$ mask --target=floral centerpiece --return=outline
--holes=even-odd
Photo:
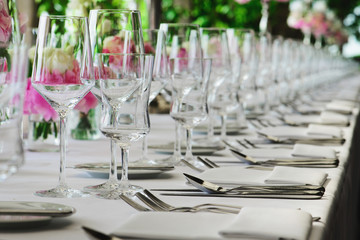
[[[338,19],[333,11],[329,9],[325,1],[320,0],[318,1],[314,1],[311,5],[311,1],[297,0],[291,2],[289,6],[290,10],[289,16],[287,20],[287,24],[292,28],[301,30],[304,35],[304,43],[310,44],[311,36],[312,34],[316,38],[315,47],[320,48],[322,44],[321,42],[323,37],[328,42],[332,44],[336,44],[340,45],[344,44],[347,40],[348,34],[343,29],[341,21]]]

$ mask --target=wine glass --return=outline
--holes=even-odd
[[[98,70],[100,66],[98,62],[97,54],[102,53],[144,53],[144,45],[142,36],[141,19],[140,13],[138,10],[118,9],[96,9],[94,10],[90,10],[89,19],[89,26],[91,41],[91,45],[95,69],[95,76],[97,80],[91,91],[98,98],[99,102],[102,102]],[[117,163],[115,160],[116,150],[116,143],[112,140],[110,140],[111,150],[112,153],[111,158],[112,158],[109,170],[109,177],[108,181],[102,184],[94,186],[89,186],[85,187],[86,190],[98,192],[101,191],[109,191],[118,188]]]
[[[169,58],[202,58],[202,52],[201,47],[199,25],[195,24],[181,23],[160,23],[160,30],[164,31],[166,38],[166,46]],[[177,122],[175,124],[175,133],[174,152],[168,161],[174,164],[178,164],[181,159],[181,125]],[[170,92],[172,90],[166,89]]]
[[[120,182],[115,184],[116,187],[107,191],[103,191],[97,194],[98,197],[109,199],[119,199],[121,194],[127,194],[132,195],[143,189],[128,182],[128,162],[130,143],[138,140],[149,132],[150,126],[148,110],[149,97],[153,66],[153,56],[141,54],[128,54],[104,53],[98,55],[100,85],[103,105],[100,129],[105,136],[112,139],[121,149],[122,176]],[[111,165],[116,167],[116,155],[113,144],[111,149],[112,153]]]
[[[237,98],[239,105],[237,111],[236,118],[237,124],[241,127],[246,126],[245,112],[242,105],[246,94],[251,94],[251,90],[247,87],[253,85],[248,83],[252,81],[251,77],[252,73],[252,67],[254,59],[255,37],[255,32],[251,29],[238,29],[230,28],[232,29],[227,29],[227,33],[230,51],[231,62],[232,68],[233,78],[236,85],[235,88],[238,92],[238,98]]]
[[[214,137],[214,119],[216,111],[221,117],[221,137],[225,139],[226,133],[226,119],[227,113],[236,101],[233,97],[233,92],[231,91],[232,77],[232,73],[231,64],[228,41],[226,31],[226,29],[218,28],[201,28],[200,30],[203,53],[205,58],[212,58],[212,70],[209,82],[209,108],[208,135],[204,142],[212,146],[218,146],[223,144],[218,139]]]
[[[144,46],[142,34],[141,16],[139,10],[119,9],[92,9],[89,14],[89,24],[91,48],[93,55],[93,61],[95,66],[98,66],[96,54],[101,53],[144,53]],[[99,83],[97,80],[95,86],[92,90],[92,92],[101,102],[101,97]]]
[[[154,64],[152,81],[150,90],[149,105],[156,97],[165,86],[170,79],[169,66],[169,62],[167,57],[166,48],[166,36],[162,30],[154,29],[147,29],[143,31],[144,47],[145,53],[150,54],[154,56]],[[136,164],[143,166],[146,165],[155,165],[159,163],[155,160],[149,159],[147,155],[147,135],[142,138],[142,154],[141,158],[136,161]]]
[[[70,188],[65,181],[66,149],[66,120],[68,114],[75,106],[90,90],[94,84],[94,76],[88,29],[88,21],[86,17],[52,16],[40,16],[38,36],[34,59],[33,72],[31,80],[33,86],[49,103],[60,116],[60,174],[58,186],[49,190],[39,191],[34,194],[44,197],[63,197],[70,198],[88,196],[81,191]]]
[[[208,83],[211,67],[211,59],[204,60],[201,58],[174,58],[170,60],[171,83],[172,87],[172,100],[170,112],[170,116],[176,121],[180,123],[186,130],[187,142],[185,160],[193,164],[198,163],[194,159],[192,152],[192,129],[207,118],[208,114],[207,97]],[[204,73],[202,71],[203,62],[205,60]]]

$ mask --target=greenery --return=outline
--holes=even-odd
[[[37,15],[39,16],[43,13],[45,12],[49,14],[56,15],[66,15],[66,8],[69,1],[70,0],[51,0],[53,1],[45,0],[34,0],[37,5]],[[126,0],[92,0],[99,8],[106,9],[117,9],[126,8]],[[141,11],[142,17],[142,24],[144,28],[148,28],[149,24],[148,17],[148,12],[146,4],[146,0],[135,0],[140,11]]]

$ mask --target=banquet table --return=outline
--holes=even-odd
[[[68,217],[53,219],[48,225],[31,229],[22,228],[10,229],[0,229],[0,239],[89,239],[80,226],[93,228],[105,233],[111,233],[128,220],[137,211],[121,200],[105,200],[94,197],[69,199],[55,198],[44,198],[35,196],[34,191],[48,189],[56,185],[58,178],[59,152],[33,152],[27,151],[25,164],[20,168],[18,172],[0,184],[0,201],[35,201],[59,203],[71,206],[76,209],[76,213]],[[343,146],[337,148],[340,152],[340,165],[336,168],[325,168],[320,170],[328,173],[329,180],[326,185],[325,195],[321,199],[313,200],[289,199],[237,198],[195,197],[162,196],[157,192],[153,192],[167,202],[177,206],[190,206],[206,202],[232,204],[250,207],[272,207],[300,209],[309,213],[313,216],[321,217],[320,221],[314,222],[308,239],[356,239],[359,222],[359,191],[360,187],[359,166],[360,150],[359,152],[360,128],[356,111],[350,120],[350,126],[343,127],[346,140]],[[67,181],[70,186],[80,189],[86,186],[98,184],[105,181],[106,177],[94,177],[84,170],[74,169],[74,165],[82,163],[110,162],[110,141],[104,137],[98,140],[90,141],[84,141],[69,139],[67,157]],[[182,173],[187,173],[197,175],[195,171],[185,166],[176,166],[174,170],[150,176],[131,179],[132,183],[147,189],[162,188],[184,188],[188,186]],[[167,143],[174,140],[174,121],[169,115],[151,114],[151,131],[148,137],[149,145]],[[211,158],[226,166],[226,160],[235,160],[233,156],[227,148],[214,154]],[[141,143],[133,143],[130,152],[130,162],[138,159],[141,155]],[[349,76],[345,81],[360,88],[360,74]],[[154,149],[150,149],[149,157],[158,159],[167,157],[168,155],[158,153]],[[239,161],[236,165],[245,165]],[[196,138],[205,135],[195,135]],[[236,138],[235,135],[228,138]]]

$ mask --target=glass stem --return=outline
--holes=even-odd
[[[179,162],[181,159],[181,127],[179,123],[177,122],[175,122],[175,135],[174,152],[174,157],[176,160],[176,162]]]
[[[121,154],[122,172],[121,183],[124,184],[128,184],[128,166],[129,152],[130,146],[127,144],[124,144],[120,145],[121,150]]]
[[[59,181],[59,185],[62,186],[66,185],[65,180],[66,174],[65,176],[66,157],[66,143],[67,145],[66,138],[66,117],[64,117],[60,116],[60,168]]]
[[[267,31],[268,19],[269,14],[268,11],[268,1],[266,0],[261,0],[262,9],[261,12],[262,16],[260,21],[259,28],[261,33],[265,33]]]
[[[193,161],[192,146],[192,130],[191,128],[187,128],[186,131],[186,136],[187,144],[186,149],[185,160],[192,162]]]
[[[111,139],[110,143],[111,147],[111,157],[109,177],[109,181],[117,181],[117,147],[115,140]]]
[[[226,124],[227,116],[226,114],[222,114],[221,117],[221,138],[222,140],[226,140],[226,135],[227,133],[226,134],[227,129],[226,126],[227,128]]]
[[[142,140],[142,160],[146,160],[147,158],[148,147],[147,144],[147,135],[145,135]]]
[[[207,138],[210,140],[212,140],[214,137],[214,129],[213,112],[209,112],[208,130]]]

